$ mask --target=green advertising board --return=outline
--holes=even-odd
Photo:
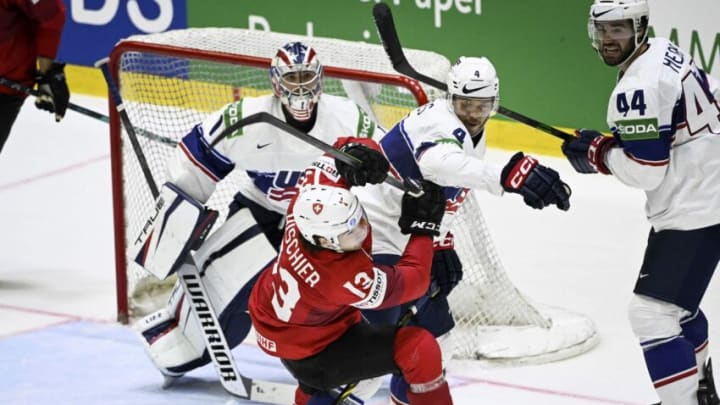
[[[386,0],[392,11],[403,46],[437,52],[453,60],[459,56],[487,56],[496,66],[501,82],[501,105],[551,125],[569,127],[592,127],[606,130],[605,113],[608,97],[613,86],[616,70],[604,65],[591,47],[587,34],[587,16],[589,2],[562,0],[531,1],[487,0]],[[302,2],[291,0],[213,0],[188,0],[188,25],[192,27],[227,26],[265,30],[379,43],[371,12],[375,0],[318,0]]]

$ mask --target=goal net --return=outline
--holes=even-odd
[[[131,37],[119,42],[110,55],[110,69],[156,185],[165,182],[165,164],[178,140],[210,113],[235,100],[271,93],[268,71],[270,60],[279,46],[289,41],[303,41],[314,47],[324,68],[323,92],[351,98],[388,129],[413,108],[444,94],[394,72],[382,46],[357,42],[228,28],[194,28]],[[452,310],[458,325],[451,336],[455,357],[516,363],[549,361],[578,354],[590,348],[598,340],[593,322],[584,316],[556,308],[538,307],[525,298],[512,284],[499,259],[475,197],[470,193],[460,212],[455,233],[456,246],[464,267],[464,279],[450,297]],[[111,107],[111,141],[118,312],[119,321],[129,322],[164,305],[174,280],[158,281],[133,262],[134,242],[154,209],[153,199],[130,141],[115,110]],[[443,82],[451,63],[444,57],[428,51],[405,50],[409,61],[427,75]],[[237,184],[245,174],[237,169],[221,182],[207,204],[224,216]]]

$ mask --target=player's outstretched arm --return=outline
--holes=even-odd
[[[402,200],[401,216],[398,222],[402,233],[412,235],[399,261],[393,266],[379,266],[388,278],[387,287],[382,303],[374,308],[380,309],[388,308],[417,299],[427,292],[430,282],[430,275],[433,255],[432,244],[432,236],[438,235],[446,204],[446,198],[442,188],[435,184],[425,180],[419,182],[424,192],[420,195],[415,195],[410,192],[404,194]]]
[[[571,193],[570,187],[560,179],[559,174],[551,168],[541,165],[535,158],[525,155],[521,152],[517,152],[503,168],[501,176],[501,183],[505,191],[522,195],[526,204],[536,209],[541,209],[554,204],[560,209],[566,211],[570,206],[569,200]]]

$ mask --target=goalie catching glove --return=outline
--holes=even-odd
[[[335,163],[339,173],[351,186],[363,186],[368,183],[373,184],[377,184],[383,182],[387,176],[389,168],[389,163],[375,142],[369,139],[361,138],[341,138],[342,142],[347,142],[339,149],[344,153],[351,156],[357,160],[357,164],[352,166],[336,158]]]
[[[560,209],[566,211],[570,208],[569,198],[571,194],[571,188],[560,179],[559,175],[555,170],[539,164],[535,158],[525,155],[521,152],[517,152],[503,168],[501,176],[501,183],[505,191],[522,195],[525,203],[535,209],[541,209],[554,204]]]
[[[445,211],[446,197],[443,188],[429,181],[423,180],[419,182],[422,189],[423,193],[419,195],[411,191],[406,191],[402,198],[401,209],[401,215],[398,223],[403,234],[438,236],[442,219]]]

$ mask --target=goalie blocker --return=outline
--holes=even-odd
[[[217,219],[218,212],[206,208],[172,183],[165,183],[160,191],[160,195],[156,198],[154,212],[147,220],[140,235],[136,239],[135,244],[141,244],[141,248],[135,259],[137,263],[150,273],[160,279],[165,279],[179,268],[190,251],[198,248]]]

